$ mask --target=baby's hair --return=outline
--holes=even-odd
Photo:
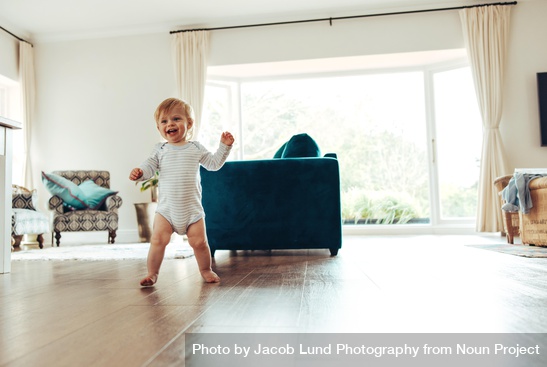
[[[173,108],[180,107],[185,111],[186,117],[194,122],[193,115],[193,110],[191,106],[183,100],[176,98],[168,98],[161,103],[157,108],[154,114],[154,116],[156,123],[159,123],[160,116],[164,113],[169,113]],[[193,122],[192,125],[187,134],[187,140],[191,139],[193,132]]]

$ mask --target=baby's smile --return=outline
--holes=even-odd
[[[178,129],[174,128],[170,129],[167,130],[167,134],[174,134],[178,132]]]

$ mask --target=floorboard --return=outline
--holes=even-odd
[[[221,284],[204,284],[200,276],[194,259],[165,260],[158,283],[154,288],[139,288],[138,281],[146,271],[145,260],[103,261],[13,261],[11,274],[0,275],[0,366],[182,366],[183,361],[185,333],[202,333],[272,333],[404,333],[413,332],[454,333],[547,332],[547,259],[525,258],[464,246],[470,244],[505,242],[500,236],[346,236],[338,256],[331,257],[328,250],[264,251],[217,251],[213,266],[222,278]]]

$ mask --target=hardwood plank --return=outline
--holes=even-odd
[[[128,306],[75,331],[43,347],[30,352],[10,363],[11,366],[75,366],[79,365],[94,366],[136,366],[141,365],[173,338],[183,329],[187,327],[200,312],[199,307],[185,306],[158,306],[152,307]],[[66,352],[77,349],[77,353]]]
[[[15,358],[26,354],[31,350],[42,347],[65,337],[80,329],[114,313],[128,306],[134,297],[148,297],[138,289],[122,290],[110,290],[106,288],[101,288],[101,281],[89,280],[91,281],[81,281],[74,285],[65,285],[60,289],[56,289],[49,292],[37,294],[30,303],[30,311],[26,309],[27,303],[19,303],[22,307],[14,312],[7,311],[3,316],[2,324],[3,334],[2,343],[4,344],[0,358],[0,364],[5,362],[4,357]]]

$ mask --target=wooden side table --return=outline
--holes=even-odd
[[[140,242],[150,242],[155,213],[157,208],[157,202],[151,202],[147,203],[134,203],[137,217],[138,227]]]

